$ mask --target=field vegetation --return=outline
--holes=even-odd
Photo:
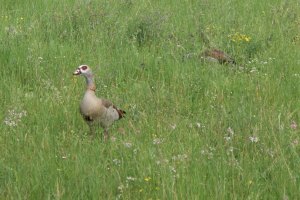
[[[139,1],[135,0],[103,1],[82,0],[48,1],[0,0],[0,142],[0,199],[286,199],[300,199],[300,193],[300,100],[300,2],[295,0],[269,0],[263,1],[231,0]],[[110,129],[111,139],[108,143],[101,140],[101,128],[97,139],[90,140],[89,129],[77,110],[85,88],[84,78],[73,77],[72,73],[80,64],[89,64],[96,75],[97,95],[109,99],[127,112],[126,118],[119,121]],[[203,61],[200,57],[201,52],[210,47],[221,49],[234,57],[239,65],[233,66]]]

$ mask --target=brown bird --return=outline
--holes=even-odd
[[[80,112],[86,122],[89,126],[93,137],[95,134],[95,128],[101,126],[104,130],[104,141],[109,138],[108,128],[112,125],[114,121],[118,120],[124,117],[126,112],[120,109],[113,105],[110,101],[105,99],[99,98],[95,95],[96,85],[95,87],[94,79],[92,71],[89,66],[85,65],[81,65],[74,71],[73,75],[82,75],[85,77],[87,86],[84,96],[80,104]]]
[[[213,62],[217,62],[221,64],[231,64],[236,65],[236,63],[234,59],[230,56],[224,52],[220,50],[216,49],[209,49],[200,54],[201,58],[205,58],[203,59]]]

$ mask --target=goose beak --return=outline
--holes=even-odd
[[[73,72],[73,75],[80,75],[81,73],[80,69],[79,68],[77,69]]]

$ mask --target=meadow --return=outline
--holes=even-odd
[[[97,1],[88,0],[42,1],[0,0],[0,144],[0,199],[208,199],[300,199],[300,101],[300,2],[295,0],[223,0],[147,1],[143,0]],[[96,139],[90,140],[89,129],[79,114],[79,103],[85,90],[85,80],[81,77],[73,77],[72,73],[80,64],[89,64],[96,75],[97,95],[109,99],[127,112],[126,118],[119,121],[110,129],[111,139],[108,143],[101,140],[101,128]],[[200,53],[209,47],[216,47],[232,55],[242,67],[206,62],[199,58]]]

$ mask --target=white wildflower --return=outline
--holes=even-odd
[[[208,159],[212,159],[214,155],[214,153],[216,149],[213,147],[209,147],[205,149],[203,149],[202,148],[201,153],[203,156],[207,156]]]
[[[233,129],[230,127],[227,128],[227,133],[224,137],[224,138],[227,142],[231,140],[232,140],[234,133]]]
[[[254,66],[250,71],[250,73],[254,73],[258,71]]]
[[[130,176],[125,178],[127,179],[125,180],[130,181],[135,181],[137,179],[135,178]]]
[[[176,124],[170,124],[170,128],[173,130],[175,130],[177,126]]]
[[[256,136],[250,136],[249,139],[252,143],[257,143],[259,140],[260,139]]]
[[[196,125],[197,128],[201,128],[201,123],[197,122]]]
[[[121,193],[123,193],[123,191],[125,188],[126,187],[122,184],[118,186],[118,191]]]
[[[125,147],[130,148],[134,145],[130,142],[126,142],[124,143],[123,143]]]
[[[234,148],[232,146],[228,148],[227,151],[231,153],[233,152]]]
[[[133,153],[136,155],[137,154],[139,150],[135,148],[134,150],[133,148]]]
[[[157,160],[156,163],[157,165],[168,164],[169,162],[169,160],[167,159],[163,159],[161,160]]]
[[[175,174],[176,172],[176,171],[175,167],[171,166],[169,166],[171,172]]]
[[[173,176],[173,178],[179,178],[179,174],[177,172],[175,167],[171,166],[169,166],[169,168]]]
[[[183,161],[187,159],[189,157],[185,154],[180,154],[176,156],[173,156],[172,159],[174,161]]]
[[[115,165],[120,166],[121,162],[119,159],[114,159],[112,160]]]
[[[22,118],[27,116],[27,112],[26,110],[18,111],[14,109],[10,110],[8,110],[7,114],[4,120],[4,124],[8,126],[14,127],[18,125],[19,121],[20,123]]]
[[[156,138],[154,139],[153,140],[153,144],[156,145],[163,143],[164,139],[160,138]]]
[[[234,134],[234,132],[232,128],[230,127],[228,127],[227,130],[228,133],[233,136]]]

